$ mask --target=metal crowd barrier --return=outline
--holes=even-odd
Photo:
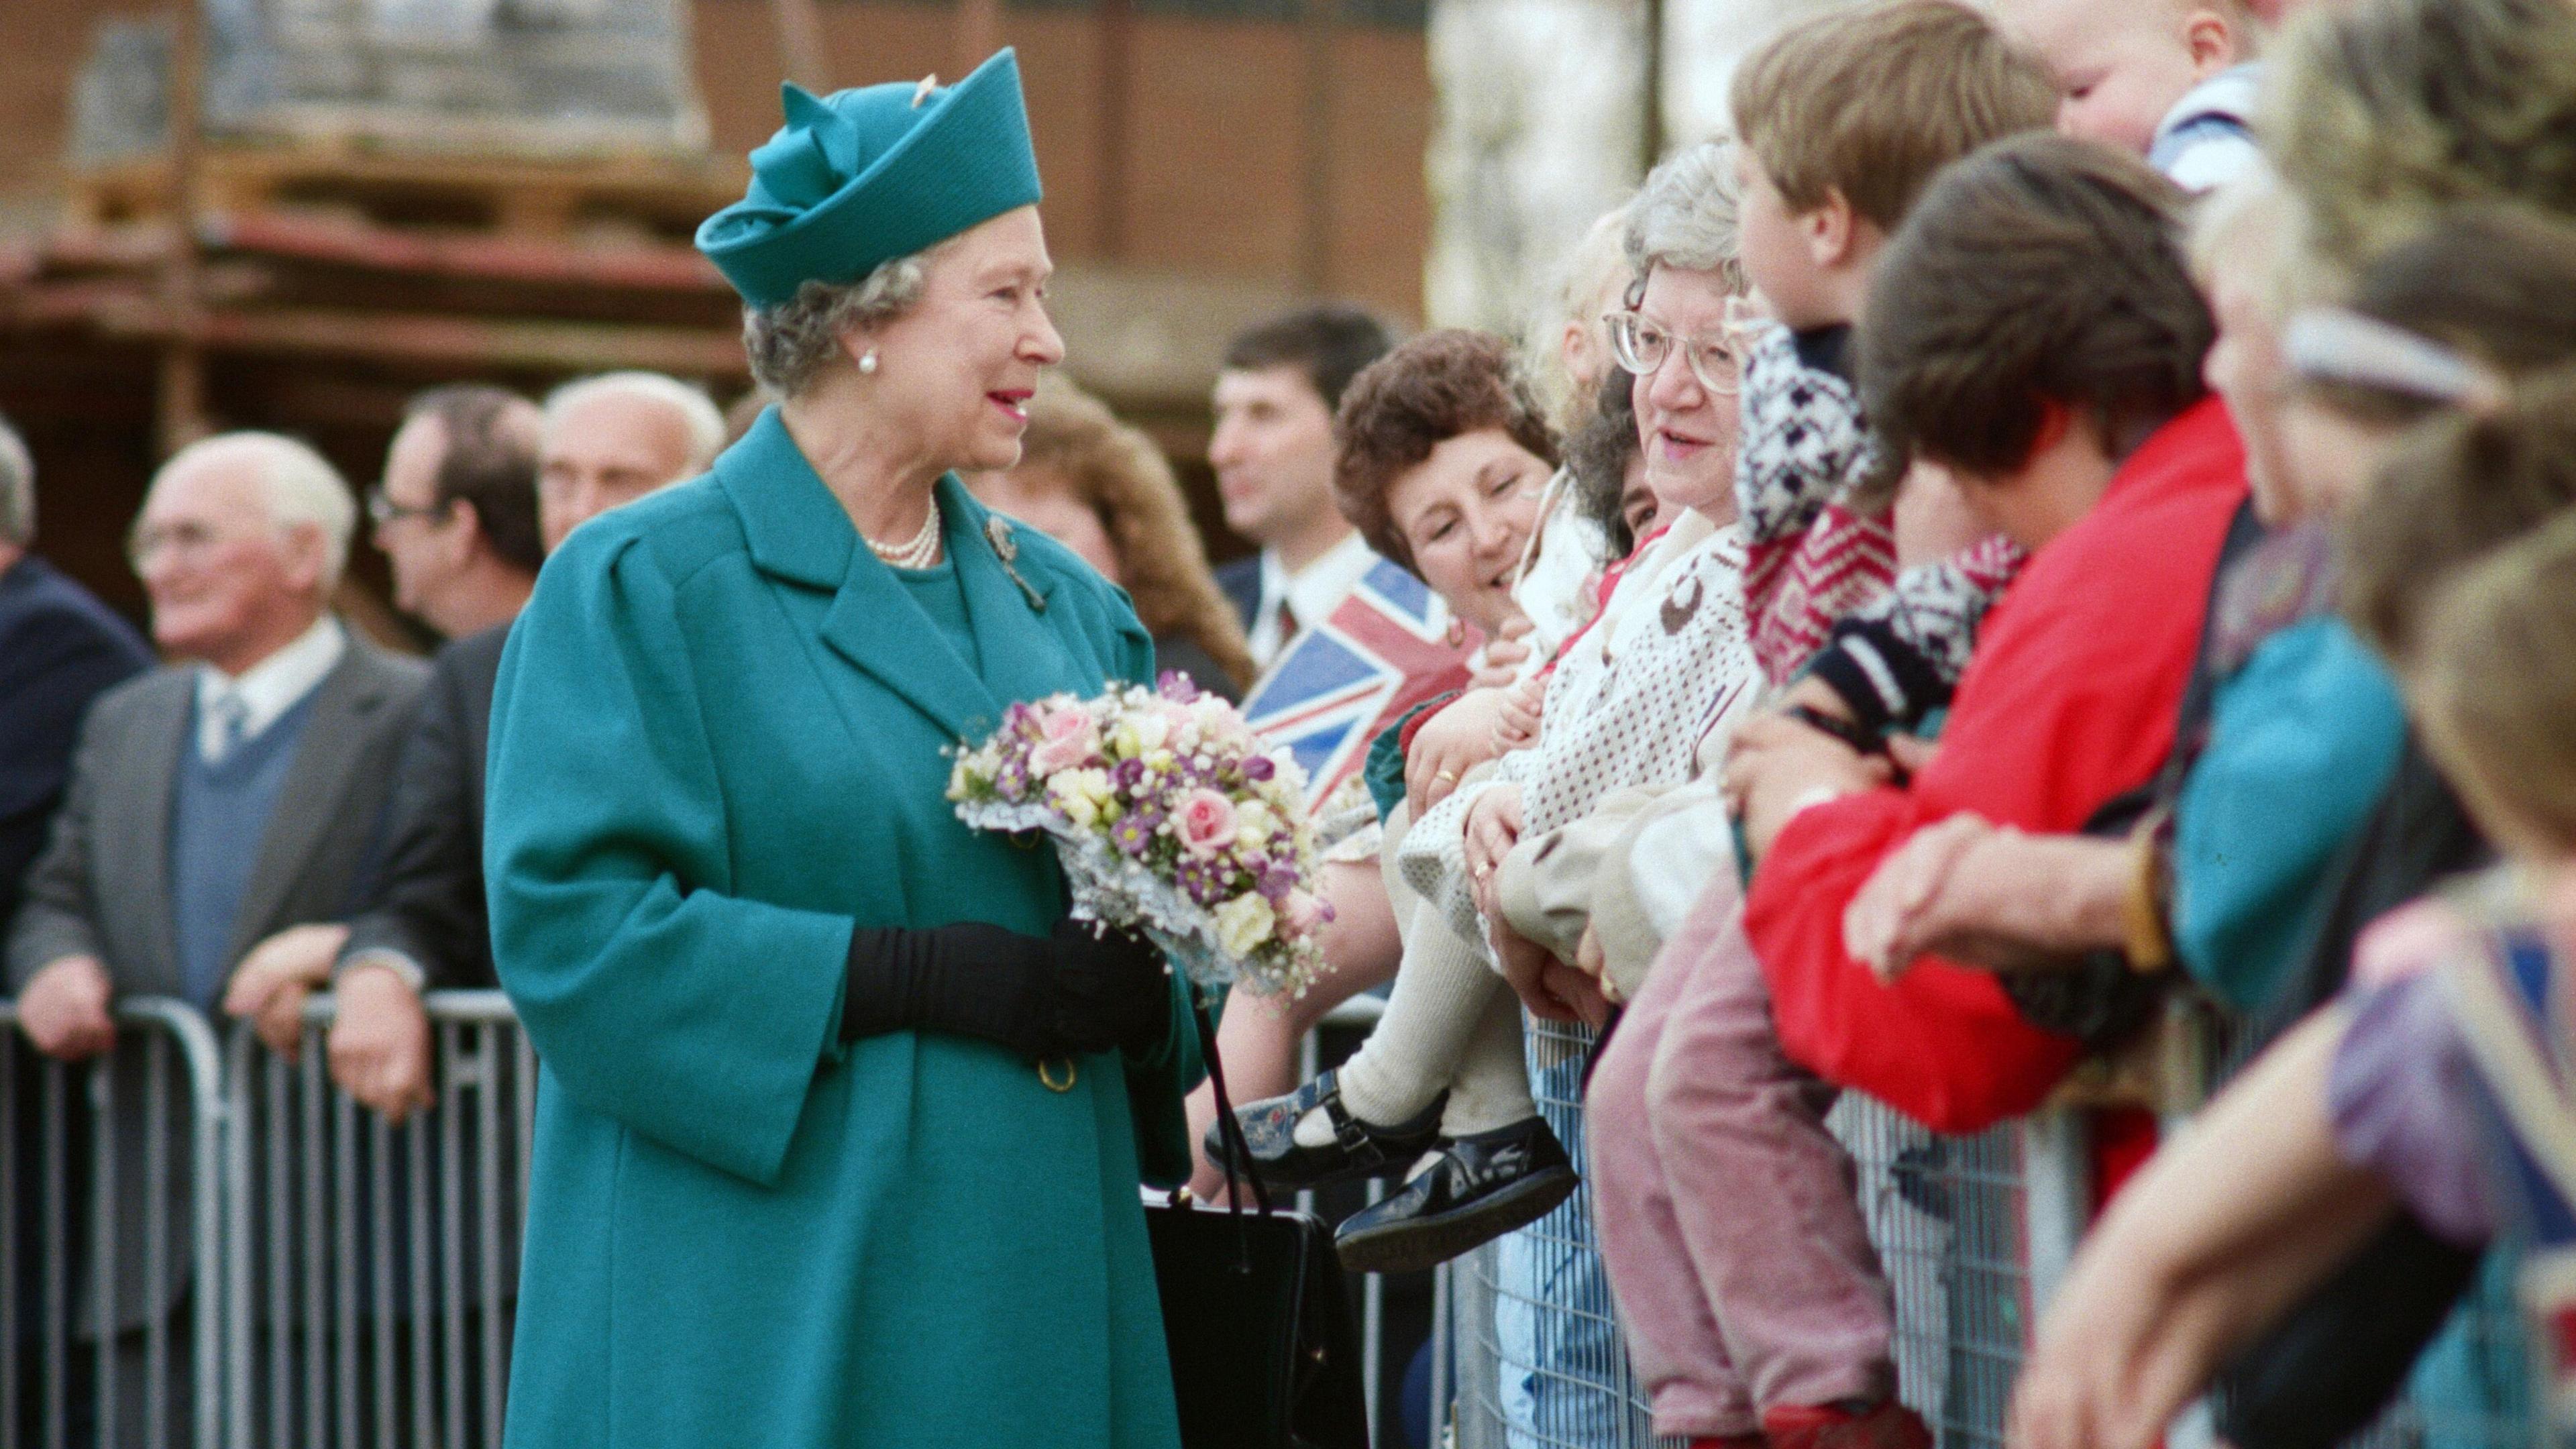
[[[499,1446],[536,1084],[535,1062],[504,994],[494,991],[430,994],[435,1105],[395,1127],[335,1088],[326,1069],[333,1001],[319,996],[307,1008],[304,1045],[293,1063],[267,1050],[245,1029],[229,1042],[224,1072],[235,1131],[228,1165],[226,1258],[228,1418],[233,1449],[354,1449],[367,1444],[493,1449]]]
[[[210,1277],[222,1260],[219,1175],[227,1127],[216,1038],[192,1007],[160,998],[127,998],[116,1005],[118,1039],[111,1053],[72,1066],[41,1056],[20,1035],[14,1003],[0,999],[0,1225],[0,1347],[11,1359],[0,1383],[0,1449],[186,1444],[215,1449],[220,1437],[221,1294]]]
[[[1861,1206],[1893,1291],[1900,1394],[1934,1429],[1941,1449],[1996,1449],[2035,1311],[2062,1276],[2086,1220],[2089,1174],[2080,1120],[2061,1111],[1964,1139],[1934,1135],[1879,1103],[1847,1093],[1828,1122],[1858,1163]],[[1543,1221],[1461,1260],[1450,1272],[1434,1362],[1455,1365],[1454,1442],[1458,1449],[1638,1449],[1655,1444],[1643,1387],[1636,1379],[1599,1256],[1589,1184]],[[1580,1082],[1592,1035],[1587,1029],[1528,1020],[1531,1083],[1542,1112],[1579,1162],[1584,1149]],[[1435,1382],[1434,1405],[1450,1402],[1443,1379]]]

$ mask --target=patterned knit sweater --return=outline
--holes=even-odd
[[[1843,325],[1799,333],[1774,325],[1755,334],[1743,366],[1736,490],[1746,549],[1744,596],[1752,647],[1766,679],[1776,684],[1810,671],[1835,688],[1863,723],[1875,729],[1916,721],[1946,701],[1967,661],[1977,622],[2020,565],[2020,551],[2002,538],[1986,540],[1948,561],[1897,573],[1892,519],[1884,509],[1862,511],[1854,499],[1879,463],[1878,454],[1846,362],[1851,330]]]

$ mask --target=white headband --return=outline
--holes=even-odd
[[[2489,368],[2421,335],[2348,309],[2324,308],[2303,311],[2291,318],[2283,334],[2283,351],[2291,370],[2304,380],[2355,385],[2415,397],[2439,404],[2481,410],[2499,405],[2507,394],[2504,380]]]

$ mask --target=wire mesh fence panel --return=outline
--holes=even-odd
[[[499,1444],[511,1314],[515,1298],[534,1069],[514,1019],[498,992],[432,995],[433,1105],[396,1124],[337,1089],[325,1068],[332,1002],[318,999],[309,1010],[301,1051],[290,1061],[243,1030],[229,1043],[225,1069],[235,1133],[229,1167],[227,1256],[230,1441],[237,1449],[384,1446],[490,1449]]]
[[[116,1046],[88,1063],[66,1064],[38,1054],[18,1031],[14,1004],[0,1000],[0,1274],[0,1350],[11,1356],[0,1385],[0,1449],[92,1449],[96,1446],[217,1446],[220,1426],[219,1358],[220,1168],[224,1121],[216,1043],[200,1017],[184,1004],[131,997],[118,1004]]]
[[[2034,1293],[2034,1239],[2047,1239],[2038,1258],[2063,1262],[2079,1215],[2065,1210],[2034,1214],[2027,1188],[2026,1156],[2071,1154],[2080,1138],[2003,1127],[1974,1137],[1940,1138],[1874,1101],[1846,1095],[1827,1123],[1854,1158],[1861,1208],[1892,1288],[1900,1393],[1935,1429],[1942,1449],[1993,1449],[2001,1443],[2005,1409],[2026,1342]],[[1547,1219],[1453,1264],[1446,1337],[1455,1374],[1454,1441],[1462,1449],[1627,1449],[1658,1444],[1643,1389],[1633,1370],[1600,1258],[1589,1183]],[[1579,1163],[1585,1147],[1580,1089],[1592,1039],[1589,1030],[1530,1020],[1526,1036],[1533,1091],[1543,1114]],[[2050,1162],[2053,1177],[2081,1181],[2078,1164]]]

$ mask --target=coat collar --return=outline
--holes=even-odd
[[[978,739],[998,726],[1004,704],[1075,686],[1062,669],[1062,650],[1040,608],[1013,578],[1023,579],[1046,601],[1055,592],[1052,574],[1027,566],[1009,566],[996,554],[996,535],[1016,541],[1018,527],[985,511],[951,473],[937,483],[946,555],[954,560],[983,667],[980,675],[955,651],[889,568],[864,547],[845,511],[813,470],[772,406],[716,465],[717,480],[741,517],[752,561],[762,571],[785,581],[835,594],[820,631],[825,643],[959,739]]]

